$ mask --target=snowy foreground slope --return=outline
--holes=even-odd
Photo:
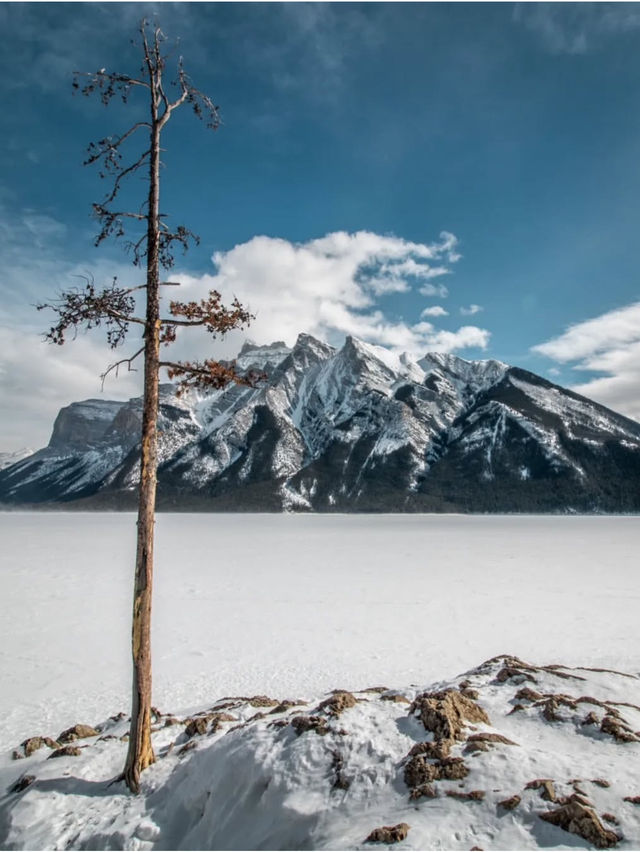
[[[264,346],[244,345],[237,360],[238,369],[263,371],[265,377],[253,388],[234,386],[202,396],[192,394],[177,398],[173,385],[162,385],[160,405],[159,506],[163,510],[370,512],[539,512],[630,512],[640,510],[640,424],[524,370],[495,361],[468,361],[453,355],[430,353],[417,360],[350,337],[339,350],[302,333],[291,350],[281,343]],[[139,471],[140,398],[125,403],[98,399],[73,403],[59,411],[48,446],[0,471],[0,502],[12,505],[63,503],[88,508],[131,508],[134,504]]]
[[[555,665],[535,666],[511,657],[498,657],[450,681],[391,690],[377,683],[355,693],[339,690],[306,702],[293,695],[224,697],[187,715],[173,715],[170,707],[158,708],[153,737],[157,761],[143,776],[143,794],[132,798],[121,783],[109,784],[122,768],[126,750],[126,718],[108,718],[93,729],[30,732],[35,737],[57,737],[59,742],[31,738],[1,759],[0,846],[9,849],[469,849],[604,848],[636,849],[640,847],[640,733],[640,680],[637,675]],[[434,644],[447,641],[443,634],[431,637]]]

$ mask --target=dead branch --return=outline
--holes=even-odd
[[[131,372],[136,370],[131,365],[144,351],[144,345],[131,357],[122,359],[112,364],[100,375],[101,383],[101,389],[104,390],[104,384],[105,380],[110,373],[115,370],[116,378],[118,377],[119,369],[123,364],[127,364],[127,372]]]

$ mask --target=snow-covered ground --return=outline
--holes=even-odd
[[[401,687],[450,678],[495,655],[506,652],[541,663],[600,666],[640,672],[640,587],[637,576],[640,524],[636,517],[196,515],[158,515],[154,599],[154,704],[173,713],[229,695],[275,694],[309,699],[332,688],[358,689],[380,682]],[[35,731],[57,731],[79,721],[91,722],[128,708],[130,697],[129,641],[135,521],[131,514],[0,513],[2,567],[0,603],[0,748],[10,748]]]
[[[595,843],[640,849],[640,733],[640,663],[636,563],[640,534],[637,517],[162,515],[158,516],[154,627],[154,705],[179,718],[157,724],[153,743],[159,761],[143,775],[143,795],[131,798],[121,784],[107,786],[124,764],[126,719],[108,718],[129,707],[129,609],[136,518],[125,514],[9,513],[0,515],[3,561],[0,602],[0,847],[18,849],[303,849],[370,848],[364,841],[373,829],[407,823],[409,833],[398,849],[466,849],[593,848],[589,841],[559,827],[571,823]],[[454,738],[440,743],[441,696],[427,715],[408,704],[425,691],[466,688],[477,705],[462,707],[462,728]],[[19,760],[11,755],[28,736],[55,737],[76,723],[98,725],[103,738],[80,739],[76,753],[50,761],[46,744]],[[616,669],[628,673],[529,667],[504,658],[477,668],[486,658],[508,653],[537,664]],[[318,704],[333,689],[352,690],[344,708]],[[308,702],[276,708],[255,695]],[[197,712],[206,713],[201,734],[184,726]],[[390,689],[385,695],[364,689],[382,684]]]

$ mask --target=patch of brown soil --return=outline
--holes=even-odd
[[[375,829],[366,837],[365,842],[374,842],[390,844],[399,842],[405,840],[411,827],[406,823],[401,823],[394,826],[384,826]]]
[[[575,800],[575,796],[570,798],[558,808],[554,810],[538,814],[541,819],[561,828],[566,831],[577,835],[600,849],[609,848],[616,845],[619,839],[618,835],[614,832],[605,828],[593,809]]]

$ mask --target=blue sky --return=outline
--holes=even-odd
[[[171,4],[2,3],[0,7],[2,98],[0,145],[0,337],[0,402],[14,413],[3,425],[0,450],[45,442],[54,411],[71,400],[100,394],[99,374],[111,357],[98,337],[83,337],[62,350],[45,347],[38,336],[47,320],[31,306],[87,270],[106,283],[112,273],[135,284],[137,277],[117,243],[94,249],[90,205],[105,193],[95,171],[81,165],[89,141],[126,129],[145,108],[141,101],[109,107],[71,94],[71,71],[101,68],[136,73],[140,56],[129,42],[142,15],[155,16],[171,40],[177,36],[191,79],[220,105],[224,126],[210,134],[186,110],[176,113],[167,129],[162,209],[200,234],[202,244],[177,261],[176,272],[190,294],[214,286],[243,297],[259,315],[248,335],[262,343],[308,331],[338,344],[348,332],[400,350],[447,349],[467,358],[497,358],[537,372],[640,418],[640,327],[638,249],[640,214],[640,4],[422,4]],[[118,399],[136,393],[137,375],[108,384],[105,394]],[[242,341],[236,336],[215,350],[220,356],[232,355]],[[203,341],[184,342],[181,350],[203,352]]]

